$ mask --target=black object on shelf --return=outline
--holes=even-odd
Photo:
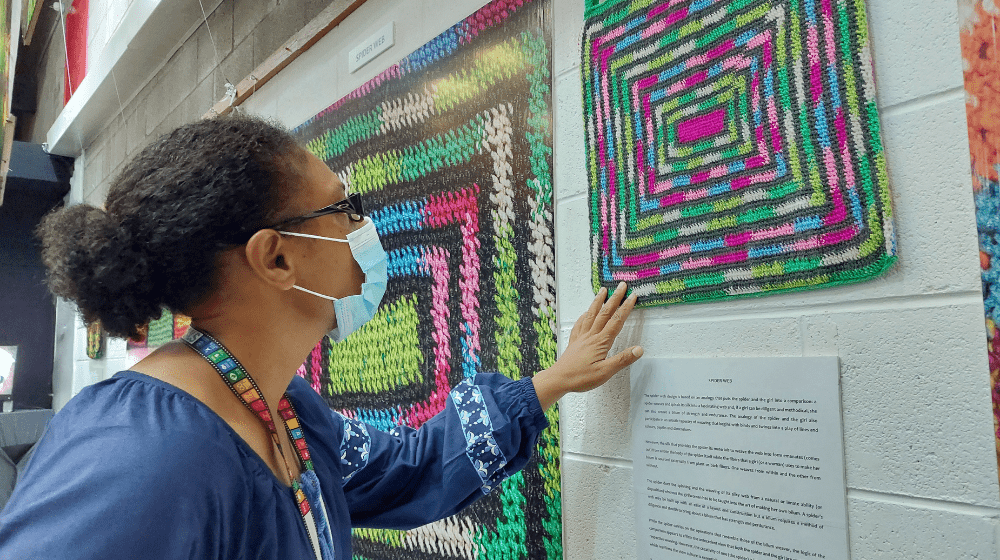
[[[28,410],[0,413],[0,510],[9,499],[20,474],[24,471],[34,449],[36,442],[40,439],[53,415],[53,409]]]

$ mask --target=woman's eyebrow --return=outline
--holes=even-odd
[[[339,190],[344,193],[345,198],[349,193],[347,185],[342,181],[339,175],[335,174],[333,176],[333,182],[335,182],[335,186],[339,187]]]
[[[346,187],[339,179],[339,177],[332,180],[328,183],[332,186],[332,201],[329,205],[336,204],[347,199],[348,195]]]

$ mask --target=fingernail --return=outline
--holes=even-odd
[[[616,292],[620,290],[624,290],[626,286],[626,283],[623,281],[619,283],[616,289]]]
[[[640,357],[644,354],[644,350],[641,346],[637,346],[632,349],[633,354],[636,358]]]

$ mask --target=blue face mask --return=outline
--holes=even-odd
[[[299,233],[280,231],[286,235],[328,240],[348,243],[355,259],[365,274],[365,281],[362,285],[361,294],[337,298],[321,294],[295,285],[294,288],[328,300],[333,302],[337,324],[327,335],[336,342],[341,341],[372,318],[386,290],[387,278],[387,256],[382,246],[373,222],[370,218],[366,218],[366,222],[363,226],[348,234],[346,240]]]

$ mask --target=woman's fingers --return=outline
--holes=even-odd
[[[594,325],[599,331],[603,330],[608,321],[619,306],[623,298],[626,291],[626,286],[625,282],[620,282],[611,296],[604,304],[594,321]]]
[[[594,389],[603,385],[622,370],[635,363],[635,361],[642,357],[643,350],[641,346],[633,346],[633,347],[608,357],[597,371],[597,378],[591,385],[583,390],[588,390]]]
[[[637,294],[633,293],[622,304],[618,306],[615,312],[605,326],[605,330],[609,336],[613,339],[618,335],[627,319],[634,308],[637,300]]]
[[[565,372],[564,376],[568,382],[567,389],[571,391],[585,391],[601,385],[622,369],[632,364],[641,356],[643,351],[641,347],[636,346],[612,356],[609,351],[636,303],[638,297],[634,294],[626,299],[627,286],[622,281],[612,295],[607,298],[607,288],[602,288],[588,309],[579,319],[570,334],[570,343],[566,351],[557,364],[563,366],[552,370]]]
[[[641,346],[635,346],[623,351],[616,355],[607,359],[605,362],[606,366],[605,371],[608,379],[618,372],[634,363],[643,355],[644,351]]]
[[[607,289],[602,287],[596,295],[589,308],[578,320],[577,325],[573,326],[575,331],[578,324],[582,332],[588,331],[594,323],[595,319],[603,304],[607,296]]]

